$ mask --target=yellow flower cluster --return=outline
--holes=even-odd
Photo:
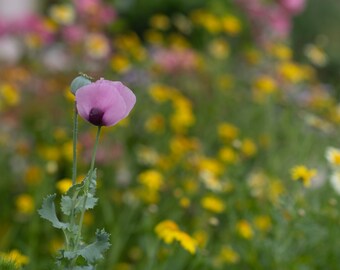
[[[247,220],[241,220],[236,224],[236,228],[238,233],[241,237],[245,239],[249,239],[253,238],[254,234],[254,232],[251,225],[250,224]]]
[[[225,33],[231,36],[236,36],[241,32],[242,28],[241,21],[235,16],[231,14],[226,14],[222,16],[218,16],[210,12],[203,10],[199,9],[193,11],[190,16],[194,24],[196,24],[202,27],[209,32],[213,34],[221,33]]]
[[[174,222],[170,220],[166,220],[161,222],[155,227],[155,231],[159,238],[163,240],[165,243],[170,244],[174,242],[174,241],[178,241],[183,248],[189,252],[189,253],[194,254],[196,253],[197,245],[197,241],[186,233],[180,230],[177,224]]]
[[[173,112],[170,118],[170,126],[175,133],[181,134],[186,133],[188,129],[195,123],[195,117],[192,110],[192,104],[190,100],[180,93],[180,91],[175,88],[158,84],[150,86],[149,93],[153,100],[158,103],[163,103],[170,100],[172,104]],[[155,131],[163,128],[164,126],[163,118],[159,116],[156,119],[154,115],[152,118],[150,118],[146,125],[146,129],[150,131]]]
[[[224,202],[220,199],[214,196],[209,195],[202,198],[201,203],[201,204],[203,208],[215,213],[221,213],[225,210],[225,206]]]
[[[311,185],[311,181],[314,176],[316,175],[317,171],[314,169],[309,169],[305,166],[303,165],[299,165],[294,167],[291,169],[291,176],[293,180],[298,181],[302,181],[304,185],[304,186],[308,187]]]
[[[14,263],[16,267],[21,267],[27,264],[28,264],[29,260],[30,259],[26,256],[22,254],[18,250],[14,249],[15,250],[12,250],[8,253],[0,253],[0,258],[4,260],[9,262],[13,262]]]

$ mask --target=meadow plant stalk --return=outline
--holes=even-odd
[[[86,182],[85,183],[85,189],[84,193],[85,195],[83,204],[81,210],[81,214],[78,227],[78,231],[75,244],[75,249],[77,249],[80,241],[81,237],[82,226],[84,218],[86,202],[87,202],[89,185],[93,175],[94,169],[95,160],[96,156],[97,149],[99,141],[100,132],[101,130],[101,126],[98,126],[94,147],[92,155],[90,168],[89,175]]]
[[[72,185],[75,185],[76,183],[77,171],[77,142],[78,124],[78,114],[76,104],[76,100],[74,103],[74,110],[73,129],[73,154],[72,173]]]

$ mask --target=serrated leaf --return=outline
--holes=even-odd
[[[54,194],[47,196],[43,201],[42,208],[38,210],[39,215],[43,218],[51,222],[53,226],[53,227],[63,229],[67,228],[69,224],[67,223],[60,222],[56,214],[54,200],[56,196],[56,194]]]
[[[96,204],[98,200],[95,196],[94,198],[91,194],[88,194],[86,202],[85,207],[86,210],[91,209],[93,209]],[[86,197],[83,196],[81,197],[80,198],[80,205],[82,208],[84,198]]]
[[[109,242],[109,234],[102,230],[101,231],[97,230],[96,235],[96,241],[90,244],[78,251],[79,254],[87,260],[87,262],[92,263],[102,258],[103,257],[102,253],[103,253],[109,248],[111,244]]]
[[[61,202],[61,206],[62,212],[66,215],[70,215],[73,207],[72,200],[69,196],[62,196]],[[85,210],[92,209],[93,209],[96,204],[98,200],[98,199],[94,197],[90,194],[88,194],[88,195],[85,206]],[[81,210],[83,206],[85,196],[81,196],[77,198],[74,206],[75,212],[75,213],[79,213]]]
[[[61,208],[62,212],[66,215],[70,215],[71,214],[72,204],[72,199],[68,196],[62,196],[61,203]]]
[[[96,187],[97,181],[96,183],[97,177],[97,172],[96,167],[93,171],[92,176],[90,180],[89,187],[89,193],[93,195],[94,196],[96,191]],[[89,173],[87,177],[88,179],[89,175]],[[87,180],[86,178],[85,182]]]
[[[109,248],[111,244],[109,242],[109,234],[102,230],[101,231],[97,230],[96,235],[96,241],[76,251],[65,251],[64,253],[64,257],[71,260],[72,259],[78,256],[81,256],[90,264],[95,262],[103,257],[102,253],[103,253]]]

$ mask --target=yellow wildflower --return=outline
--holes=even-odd
[[[271,218],[269,216],[265,215],[262,215],[255,217],[254,222],[255,227],[260,231],[264,232],[268,232],[271,229],[272,225]]]
[[[199,171],[202,173],[209,173],[213,175],[221,175],[224,171],[224,166],[217,160],[212,158],[208,158],[202,157],[204,158],[200,158],[198,166]]]
[[[290,60],[292,57],[292,52],[291,47],[290,49],[287,45],[281,44],[275,44],[271,49],[271,53],[277,58],[280,60]]]
[[[237,137],[239,134],[239,130],[234,124],[224,122],[218,125],[218,134],[221,139],[228,142],[232,141],[237,138]]]
[[[151,17],[149,22],[151,27],[155,28],[159,30],[167,30],[170,26],[170,22],[169,18],[165,15],[161,14],[157,14]]]
[[[254,83],[254,85],[255,89],[265,94],[270,94],[276,91],[277,89],[277,85],[275,80],[271,77],[267,75],[263,75],[259,77],[258,77]]]
[[[26,256],[22,254],[18,250],[14,249],[15,250],[12,250],[8,253],[0,253],[0,258],[6,261],[14,263],[16,267],[20,268],[21,267],[24,265],[28,264],[29,260],[30,259]]]
[[[189,207],[191,203],[189,198],[185,197],[184,197],[180,199],[180,206],[184,208],[188,208]]]
[[[240,258],[239,254],[231,247],[229,246],[223,246],[220,252],[219,256],[219,260],[226,263],[231,264],[235,264],[239,262]]]
[[[302,165],[300,165],[293,167],[291,170],[291,176],[293,180],[297,181],[299,180],[303,182],[304,186],[308,187],[311,183],[311,179],[316,175],[317,171],[314,169],[309,169],[306,167]]]
[[[190,253],[193,254],[195,254],[197,246],[197,243],[195,239],[190,236],[186,233],[185,232],[181,232],[177,234],[176,240],[180,243],[182,247]]]
[[[110,62],[111,68],[115,71],[119,73],[123,73],[129,70],[130,68],[130,62],[128,58],[120,54],[117,54],[112,57]]]
[[[223,39],[214,39],[209,45],[209,51],[212,56],[218,59],[224,59],[228,57],[230,52],[229,44]]]
[[[225,206],[224,202],[220,199],[214,196],[205,196],[201,201],[201,203],[202,207],[212,212],[217,213],[221,213],[225,210]]]
[[[20,97],[17,90],[13,85],[7,84],[4,84],[0,85],[0,95],[5,103],[11,106],[17,105],[19,103],[20,99]]]
[[[146,187],[151,190],[157,191],[158,190],[162,187],[164,183],[163,176],[159,171],[153,170],[150,169],[139,174],[138,177],[138,181],[144,185]]]
[[[31,214],[33,213],[35,208],[34,201],[31,195],[27,194],[22,194],[17,197],[16,196],[15,202],[18,212],[24,214]]]
[[[182,247],[190,253],[193,254],[196,252],[197,244],[196,240],[183,231],[181,231],[176,223],[170,220],[166,220],[161,222],[156,226],[155,231],[159,238],[163,240],[165,243],[169,244],[175,241],[178,241]]]
[[[164,132],[165,124],[165,120],[163,115],[159,114],[154,114],[146,120],[145,124],[145,128],[147,132],[152,133],[159,134]]]
[[[50,10],[50,15],[53,20],[57,23],[65,25],[69,25],[73,23],[75,19],[75,12],[71,4],[61,4],[59,5],[53,5]]]
[[[242,238],[249,239],[253,238],[254,234],[253,230],[251,226],[247,220],[241,220],[236,224],[236,228],[238,233]]]
[[[285,62],[281,64],[280,64],[278,68],[278,71],[281,76],[288,81],[292,83],[298,83],[306,79],[307,75],[309,75],[305,72],[308,71],[302,67],[302,66],[292,62]]]
[[[60,193],[66,193],[72,185],[72,180],[68,178],[63,178],[65,179],[62,179],[56,183],[56,187]]]
[[[238,158],[238,157],[235,151],[230,147],[224,147],[219,150],[219,158],[223,161],[227,163],[234,164],[237,162]]]
[[[149,92],[150,95],[153,100],[158,103],[162,103],[169,100],[173,97],[174,94],[178,94],[178,90],[174,88],[167,86],[159,84],[155,84],[150,87]]]
[[[222,18],[222,29],[227,33],[233,36],[237,35],[241,30],[241,24],[240,20],[236,17],[232,15],[227,15]]]
[[[180,156],[190,151],[199,149],[200,145],[198,140],[195,138],[189,138],[182,136],[176,136],[171,139],[169,144],[171,152],[175,155],[178,156]]]
[[[202,9],[197,9],[199,10],[194,10],[190,15],[191,18],[194,23],[203,27],[209,32],[215,34],[221,31],[222,26],[219,18],[213,14],[206,11]]]
[[[187,99],[182,97],[178,98],[175,98],[173,102],[174,109],[174,113],[171,115],[170,122],[171,128],[177,133],[181,133],[181,134],[185,133],[188,128],[192,126],[195,122],[195,117],[192,111],[192,106],[191,102]]]
[[[109,54],[110,50],[110,48],[109,43],[107,39],[103,34],[97,33],[91,33],[86,36],[85,43],[85,47],[87,52],[89,56],[96,59],[100,59],[105,57]]]
[[[250,139],[244,139],[242,143],[241,150],[246,157],[250,157],[254,156],[257,152],[257,148],[254,142]]]

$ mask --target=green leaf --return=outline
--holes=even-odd
[[[72,197],[75,192],[79,192],[83,191],[85,182],[84,182],[86,178],[81,182],[82,183],[76,184],[70,187],[66,194],[67,195],[71,197]]]
[[[38,210],[39,215],[43,218],[51,222],[53,226],[53,227],[63,229],[67,228],[70,225],[67,223],[60,222],[56,214],[54,200],[56,196],[56,194],[54,194],[46,197],[43,201],[42,208]]]
[[[61,208],[62,212],[66,215],[70,215],[72,207],[72,199],[68,196],[62,196],[61,203]]]
[[[93,195],[94,196],[96,191],[97,179],[97,171],[95,168],[92,174],[92,177],[89,184],[89,193]],[[89,176],[89,172],[88,175],[85,180],[86,181]]]
[[[73,205],[72,204],[72,199],[68,196],[62,196],[61,202],[61,206],[62,212],[66,215],[70,215],[72,210]],[[94,197],[90,194],[89,193],[86,201],[85,208],[86,210],[91,209],[93,209],[96,204],[98,200],[98,199]],[[74,206],[75,212],[75,213],[79,213],[81,210],[83,206],[85,196],[81,196],[77,198]]]
[[[91,209],[93,209],[96,204],[98,200],[95,196],[94,198],[91,194],[88,194],[86,202],[85,207],[86,210]],[[80,196],[80,201],[81,201],[80,205],[82,208],[84,198],[86,197],[83,196],[81,198]]]
[[[90,264],[95,262],[103,257],[102,253],[103,253],[109,248],[111,244],[109,242],[109,234],[102,230],[101,231],[97,230],[96,235],[96,241],[76,251],[65,251],[64,253],[64,257],[70,259],[72,259],[78,256],[81,256]]]

